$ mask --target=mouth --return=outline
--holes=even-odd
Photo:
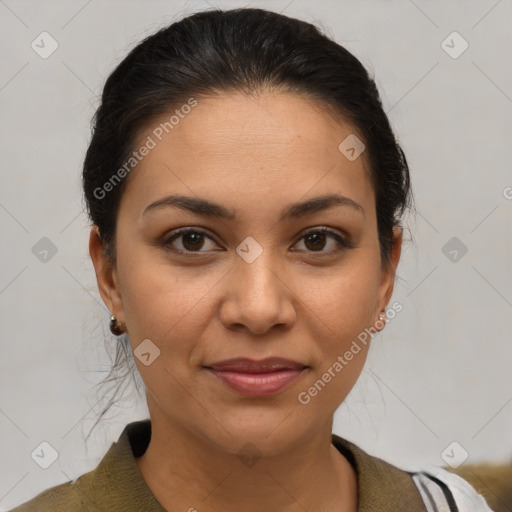
[[[269,358],[258,361],[245,358],[238,358],[212,364],[204,368],[229,388],[246,396],[266,396],[275,394],[292,385],[309,367],[296,361],[280,358]]]

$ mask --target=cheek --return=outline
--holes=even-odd
[[[316,339],[330,339],[329,345],[336,345],[350,337],[358,335],[360,331],[372,324],[378,299],[379,274],[371,261],[365,261],[370,259],[359,253],[336,268],[320,277],[318,273],[313,273],[308,277],[302,274],[297,282],[300,301],[304,303],[304,315],[319,326],[323,326],[324,336]]]
[[[379,274],[369,261],[364,261],[364,255],[359,255],[320,280],[317,275],[308,280],[301,276],[300,297],[304,304],[304,318],[313,341],[311,348],[316,366],[303,391],[310,389],[317,407],[337,407],[350,391],[360,375],[365,362],[371,338],[368,329],[373,325],[376,304],[378,297],[378,286]]]
[[[309,316],[311,323],[309,327],[313,341],[311,351],[314,355],[312,372],[298,391],[297,400],[302,405],[306,404],[310,412],[315,411],[315,414],[322,414],[326,411],[334,412],[345,399],[352,389],[360,375],[365,363],[371,340],[370,331],[366,331],[373,323],[373,305],[375,301],[375,293],[372,280],[361,279],[361,275],[354,280],[348,276],[331,282],[328,293],[314,295],[310,300],[308,305],[311,309]]]
[[[137,347],[148,338],[159,350],[158,357],[147,367],[136,357],[134,358],[141,376],[149,390],[153,390],[156,397],[159,389],[165,389],[167,393],[175,397],[181,390],[180,383],[189,382],[191,377],[190,368],[197,364],[197,351],[205,337],[204,332],[211,321],[214,310],[212,306],[212,292],[227,269],[200,269],[200,267],[180,267],[173,265],[156,248],[144,251],[125,253],[118,261],[123,307],[133,353],[137,356]]]
[[[189,326],[188,337],[194,337],[190,327],[198,316],[204,318],[204,309],[207,298],[216,281],[210,276],[194,277],[191,272],[180,271],[169,266],[162,268],[153,264],[145,266],[141,265],[139,270],[124,280],[122,292],[123,296],[123,305],[130,334],[136,339],[151,338],[158,344],[167,344],[176,339],[187,339],[182,337],[184,326]]]
[[[194,351],[203,337],[201,331],[207,314],[206,307],[209,292],[215,282],[211,278],[193,279],[190,274],[179,272],[169,266],[165,269],[160,269],[153,263],[145,267],[141,265],[139,270],[131,274],[129,279],[125,280],[123,290],[123,303],[135,362],[148,391],[163,408],[176,407],[185,410],[189,406],[183,394],[183,383],[191,381],[190,366]],[[148,339],[151,340],[150,348],[159,354],[150,365],[146,365],[137,357],[139,344]]]

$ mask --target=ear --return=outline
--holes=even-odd
[[[381,282],[379,286],[379,298],[377,306],[376,316],[378,317],[380,312],[385,309],[392,296],[395,281],[396,269],[400,259],[403,235],[402,229],[398,226],[393,226],[393,238],[392,253],[390,259],[389,267],[382,267],[382,273]]]
[[[124,321],[124,315],[121,295],[116,270],[105,256],[99,229],[96,225],[91,228],[89,243],[89,251],[94,267],[99,290],[103,300],[112,315],[114,315],[122,324]]]

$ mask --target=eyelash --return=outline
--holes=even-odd
[[[334,238],[338,245],[336,249],[329,251],[304,251],[310,253],[314,257],[321,257],[327,255],[331,255],[338,252],[355,247],[350,241],[328,228],[323,227],[321,228],[314,228],[304,233],[298,241],[299,241],[311,234],[322,233]],[[177,249],[171,246],[172,242],[182,236],[190,233],[199,234],[204,236],[215,242],[206,232],[200,229],[190,228],[182,228],[177,230],[170,236],[165,237],[160,243],[165,249],[183,255],[199,254],[209,252],[207,251],[192,251]]]

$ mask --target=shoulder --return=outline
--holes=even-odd
[[[381,512],[393,511],[414,512],[433,510],[432,504],[436,505],[439,510],[455,510],[462,512],[501,512],[501,508],[494,508],[491,492],[480,494],[467,480],[443,468],[432,466],[425,467],[420,471],[414,472],[401,469],[377,457],[370,455],[356,445],[333,434],[332,441],[336,448],[348,459],[356,470],[359,486],[359,512],[367,512],[377,510]]]
[[[349,461],[356,471],[358,482],[358,512],[371,512],[375,511],[384,512],[422,512],[426,511],[423,500],[413,479],[412,474],[368,453],[353,443],[333,434],[332,443]]]
[[[512,460],[508,463],[503,464],[493,463],[484,463],[466,464],[454,469],[447,468],[450,472],[455,474],[467,481],[479,493],[484,496],[491,509],[497,512],[508,512],[512,511]]]
[[[112,443],[107,452],[96,468],[74,480],[49,488],[28,501],[11,510],[10,512],[69,512],[112,511],[135,512],[141,510],[155,512],[165,512],[154,496],[144,480],[136,465],[135,457],[143,453],[149,443],[150,435],[150,420],[143,420],[130,423],[126,426],[116,442]]]
[[[84,510],[86,503],[81,492],[81,486],[92,477],[92,472],[83,475],[75,482],[70,481],[50,488],[45,490],[26,502],[9,511],[11,512],[78,512]]]

